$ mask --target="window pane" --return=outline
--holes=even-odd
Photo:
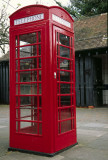
[[[39,30],[38,35],[38,42],[41,42],[41,32]]]
[[[25,72],[20,72],[20,82],[33,82],[37,81],[37,71],[23,71]],[[40,75],[41,77],[41,72]]]
[[[70,72],[60,71],[60,81],[63,81],[70,82]]]
[[[61,99],[61,106],[70,106],[71,104],[71,96],[61,96],[60,101]]]
[[[60,46],[60,56],[63,57],[70,58],[70,49],[62,46]]]
[[[42,123],[39,123],[39,135],[42,135]]]
[[[69,121],[65,121],[61,122],[61,133],[62,133],[72,130],[71,124],[71,120],[67,120]]]
[[[20,98],[20,105],[23,107],[25,107],[30,106],[28,107],[34,106],[35,109],[37,106],[37,97],[35,96],[23,96],[21,97]]]
[[[20,44],[21,45],[25,45],[29,44],[36,43],[36,33],[30,33],[28,34],[21,35],[19,36]]]
[[[39,133],[37,132],[38,130],[38,123],[30,122],[20,122],[20,132],[23,133],[35,134]]]
[[[70,64],[71,64],[70,60],[63,59],[59,59],[59,57],[57,63],[58,63],[57,67],[61,69],[70,70]]]
[[[16,85],[16,95],[18,95],[18,85]]]
[[[32,46],[20,47],[20,58],[26,57],[37,56],[37,46],[34,45]]]
[[[69,109],[63,109],[62,108],[60,117],[61,119],[60,120],[71,118],[71,108],[67,108]]]
[[[16,70],[18,70],[18,60],[16,60]]]
[[[70,42],[70,37],[67,36],[60,33],[60,43],[64,45],[69,46]]]
[[[16,72],[16,82],[18,82],[18,72]]]
[[[71,93],[71,85],[69,84],[60,84],[60,94],[66,94]]]
[[[39,43],[39,55],[41,55],[41,45]]]
[[[24,59],[20,60],[20,70],[30,69],[34,69],[37,68],[37,59],[35,58],[30,58],[28,59]]]
[[[20,87],[20,94],[23,95],[23,94],[26,95],[31,94],[29,95],[36,94],[37,94],[37,84],[21,84]]]
[[[42,88],[40,83],[39,85],[39,94],[43,93],[42,92]]]

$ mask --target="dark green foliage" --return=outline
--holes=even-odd
[[[107,7],[108,8],[107,0],[70,0],[70,4],[66,7],[67,6],[61,6],[63,5],[59,2],[58,2],[55,0],[58,5],[62,7],[66,10],[72,15],[75,17],[79,18],[81,16],[91,16],[99,14],[108,12],[107,9],[108,11]]]

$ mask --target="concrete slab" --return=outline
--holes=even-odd
[[[16,152],[8,152],[7,150],[9,146],[9,107],[7,106],[0,106],[0,160],[108,160],[108,108],[100,108],[90,109],[86,109],[80,108],[82,109],[77,109],[77,129],[78,145],[75,146],[53,157],[47,157],[36,155],[24,153]]]

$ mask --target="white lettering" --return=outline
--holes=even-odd
[[[44,19],[44,14],[42,14],[44,13],[32,16],[19,19],[14,20],[14,25],[17,25],[27,23],[36,21]]]
[[[52,19],[57,22],[70,28],[71,28],[71,23],[53,14],[52,15]]]

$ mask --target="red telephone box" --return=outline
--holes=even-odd
[[[59,151],[70,146],[77,144],[76,131],[76,120],[75,87],[75,62],[74,39],[73,24],[73,20],[69,14],[65,10],[61,8],[56,6],[50,7],[39,5],[31,5],[18,10],[10,16],[10,146],[9,150],[17,150],[34,152],[49,155],[53,155]]]

